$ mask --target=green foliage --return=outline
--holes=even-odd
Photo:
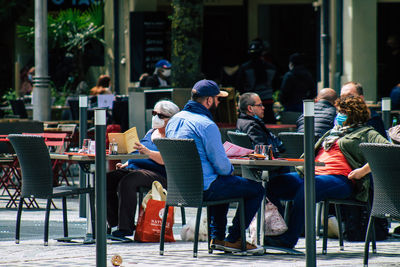
[[[9,89],[2,97],[2,101],[8,103],[9,103],[10,100],[16,100],[17,98],[16,92],[13,88],[9,88]]]
[[[63,10],[55,14],[48,14],[48,39],[49,49],[65,48],[68,51],[83,51],[89,42],[94,41],[98,41],[104,44],[104,40],[102,38],[102,31],[104,27],[103,23],[102,12],[103,7],[102,3],[97,5],[94,5],[85,12],[75,9],[69,9]],[[35,30],[33,20],[31,20],[31,25],[17,25],[17,32],[18,36],[26,39],[33,46]]]
[[[201,77],[201,60],[202,46],[201,46],[203,27],[203,0],[173,0],[171,4],[173,8],[173,13],[170,17],[171,21],[171,35],[172,49],[171,58],[173,71],[172,72],[172,85],[175,87],[192,87],[195,82]]]
[[[100,43],[105,45],[103,38],[103,11],[104,5],[101,3],[92,6],[84,12],[76,9],[69,9],[63,10],[55,14],[48,14],[48,42],[49,52],[57,55],[61,58],[68,54],[73,59],[75,68],[74,73],[70,73],[73,82],[67,81],[63,88],[56,88],[60,93],[65,90],[72,91],[79,82],[83,80],[87,72],[88,67],[83,60],[85,49],[92,43]],[[30,25],[17,25],[17,36],[23,38],[33,46],[35,30],[33,20]]]

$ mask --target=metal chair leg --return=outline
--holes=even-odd
[[[369,249],[369,245],[373,228],[374,228],[374,220],[373,216],[370,216],[369,222],[368,225],[366,237],[365,239],[364,254],[363,264],[364,266],[368,266]]]
[[[185,225],[186,224],[185,211],[184,207],[181,207],[181,211],[182,225]]]
[[[50,209],[52,200],[50,197],[47,201],[46,210],[45,221],[44,238],[44,245],[47,246],[48,244],[49,225],[49,223]]]
[[[162,224],[160,236],[160,255],[164,255],[164,248],[165,232],[165,228],[167,220],[168,213],[169,207],[168,205],[165,205],[163,218],[162,220]]]
[[[339,240],[340,250],[342,251],[344,250],[343,233],[342,226],[341,211],[340,204],[335,204],[335,208],[336,216],[338,224],[339,234]]]
[[[321,219],[323,204],[325,202],[319,202],[318,204],[317,202],[317,207],[316,211],[317,209],[316,220],[317,220],[316,223],[316,236],[318,239],[321,233],[321,221],[322,217]]]
[[[16,244],[19,244],[20,240],[20,228],[21,220],[22,210],[24,199],[25,198],[21,197],[18,206],[17,216],[16,227],[16,236],[15,234],[16,241],[15,239]]]
[[[322,254],[326,254],[327,252],[327,241],[328,223],[328,217],[329,205],[329,201],[324,201],[324,212],[323,216],[324,220],[323,231],[323,243]]]
[[[67,202],[66,197],[64,197],[62,198],[63,214],[63,225],[64,233],[64,237],[68,237],[68,227],[67,210]]]
[[[197,258],[198,248],[199,230],[201,216],[202,206],[200,206],[199,208],[198,206],[196,217],[195,231],[194,236],[194,240],[193,257],[196,258]]]

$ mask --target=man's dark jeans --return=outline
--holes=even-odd
[[[260,183],[237,176],[218,176],[218,178],[212,182],[208,190],[204,191],[203,197],[205,201],[222,200],[232,198],[244,198],[245,220],[245,227],[247,228],[251,222],[254,216],[261,206],[261,202],[264,196],[265,191]],[[229,204],[219,205],[210,207],[210,214],[211,222],[210,226],[211,230],[210,236],[214,239],[225,240],[234,243],[240,238],[240,215],[237,209],[232,225],[229,229],[229,236],[225,239],[227,216]]]

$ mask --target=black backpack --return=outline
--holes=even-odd
[[[365,206],[349,206],[345,205],[347,206],[342,206],[343,219],[345,222],[345,229],[344,238],[348,241],[365,241],[366,233],[368,226],[369,218],[369,214]],[[376,240],[379,241],[387,239],[388,235],[388,228],[389,224],[387,219],[383,218],[375,218],[375,232]]]

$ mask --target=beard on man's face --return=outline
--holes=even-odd
[[[212,104],[209,108],[209,111],[213,114],[214,114],[217,108],[217,105],[215,99],[213,99],[213,103]]]

